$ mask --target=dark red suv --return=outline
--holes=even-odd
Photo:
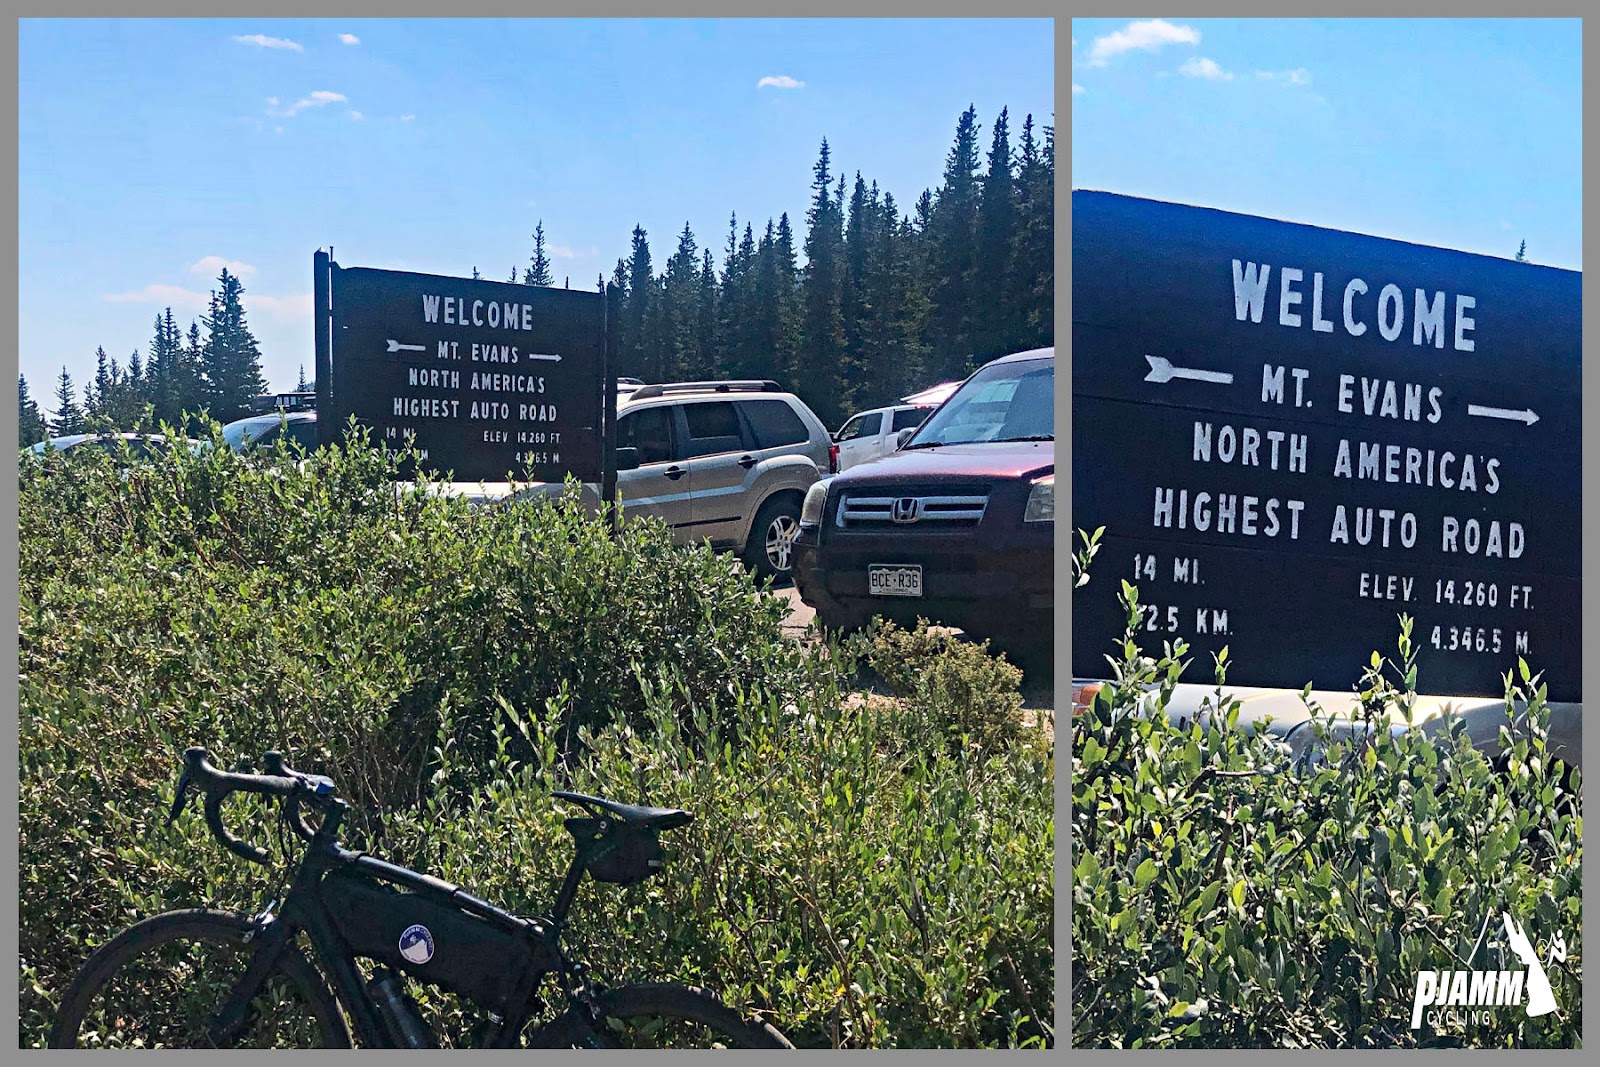
[[[815,609],[824,627],[855,629],[877,614],[909,625],[919,616],[993,640],[1002,649],[1047,658],[1053,640],[1054,438],[1054,350],[1045,348],[1003,357],[979,369],[893,453],[813,484],[804,501],[796,540],[795,581],[801,598]]]

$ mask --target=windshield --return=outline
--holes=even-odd
[[[991,365],[978,371],[918,429],[905,447],[910,449],[983,442],[1053,440],[1054,390],[1054,359],[1043,359]]]

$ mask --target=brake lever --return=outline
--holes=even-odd
[[[166,822],[167,827],[172,826],[187,805],[189,793],[189,772],[186,765],[181,773],[177,783],[175,795]]]

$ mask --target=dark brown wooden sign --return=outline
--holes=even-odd
[[[1074,675],[1099,678],[1127,620],[1116,598],[1123,578],[1140,589],[1139,638],[1147,650],[1180,636],[1196,651],[1196,680],[1209,680],[1209,654],[1229,646],[1231,683],[1344,690],[1358,680],[1374,649],[1393,656],[1402,612],[1414,617],[1420,692],[1441,695],[1499,695],[1519,655],[1547,676],[1552,700],[1581,699],[1580,273],[1248,216],[1097,192],[1073,192],[1073,525],[1107,532],[1087,585],[1073,594]]]
[[[604,462],[605,297],[597,293],[365,268],[342,268],[319,253],[318,283],[329,299],[319,306],[319,321],[327,332],[328,368],[317,370],[319,425],[324,441],[335,439],[350,417],[371,428],[377,441],[397,445],[412,434],[430,470],[465,481],[519,479],[558,482],[570,474],[589,482],[602,482]]]

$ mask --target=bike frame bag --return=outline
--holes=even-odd
[[[322,899],[353,955],[379,962],[423,982],[466,997],[479,1006],[495,1012],[504,1008],[506,998],[532,970],[542,974],[557,965],[546,949],[527,936],[499,928],[444,901],[421,894],[394,889],[370,877],[335,871],[324,876],[318,889]]]

